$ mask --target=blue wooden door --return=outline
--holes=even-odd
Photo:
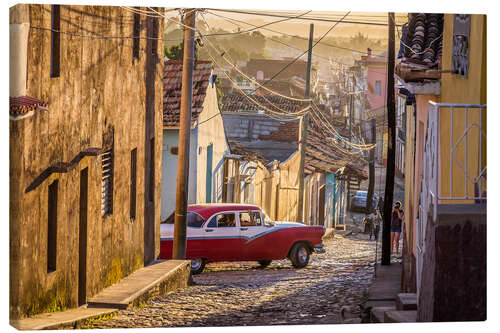
[[[213,148],[213,144],[210,144],[207,148],[207,157],[206,162],[207,160],[206,171],[206,203],[210,203],[211,201],[212,187],[212,168]]]

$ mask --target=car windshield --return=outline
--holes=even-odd
[[[190,227],[197,228],[201,228],[205,221],[205,219],[198,214],[193,212],[188,212],[187,215],[187,226]],[[174,224],[175,216],[175,212],[168,217],[163,222],[162,220],[161,224]]]
[[[264,218],[264,225],[269,225],[273,226],[274,224],[274,223],[267,215],[267,214],[262,211],[261,212],[261,213]]]

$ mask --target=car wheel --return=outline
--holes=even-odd
[[[195,259],[191,259],[191,273],[194,275],[200,274],[203,270],[205,266],[206,262],[203,258],[193,258]]]
[[[309,249],[306,244],[302,243],[298,243],[293,246],[291,251],[290,258],[291,261],[293,266],[297,268],[301,268],[305,267],[308,263],[310,258],[310,253]]]
[[[268,266],[272,261],[273,260],[261,260],[259,261],[258,261],[261,267],[264,268]]]

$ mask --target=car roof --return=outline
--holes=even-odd
[[[188,211],[194,212],[200,215],[204,218],[207,219],[214,214],[220,212],[226,211],[255,210],[260,210],[259,206],[249,204],[235,203],[215,203],[211,204],[194,204],[188,206]]]

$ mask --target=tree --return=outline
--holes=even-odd
[[[176,45],[174,45],[169,48],[166,45],[164,55],[170,60],[178,60],[182,61],[183,59],[184,44],[183,41],[180,44]],[[195,62],[197,61],[198,57],[198,52],[197,45],[195,42],[195,48],[194,52],[195,58]]]

